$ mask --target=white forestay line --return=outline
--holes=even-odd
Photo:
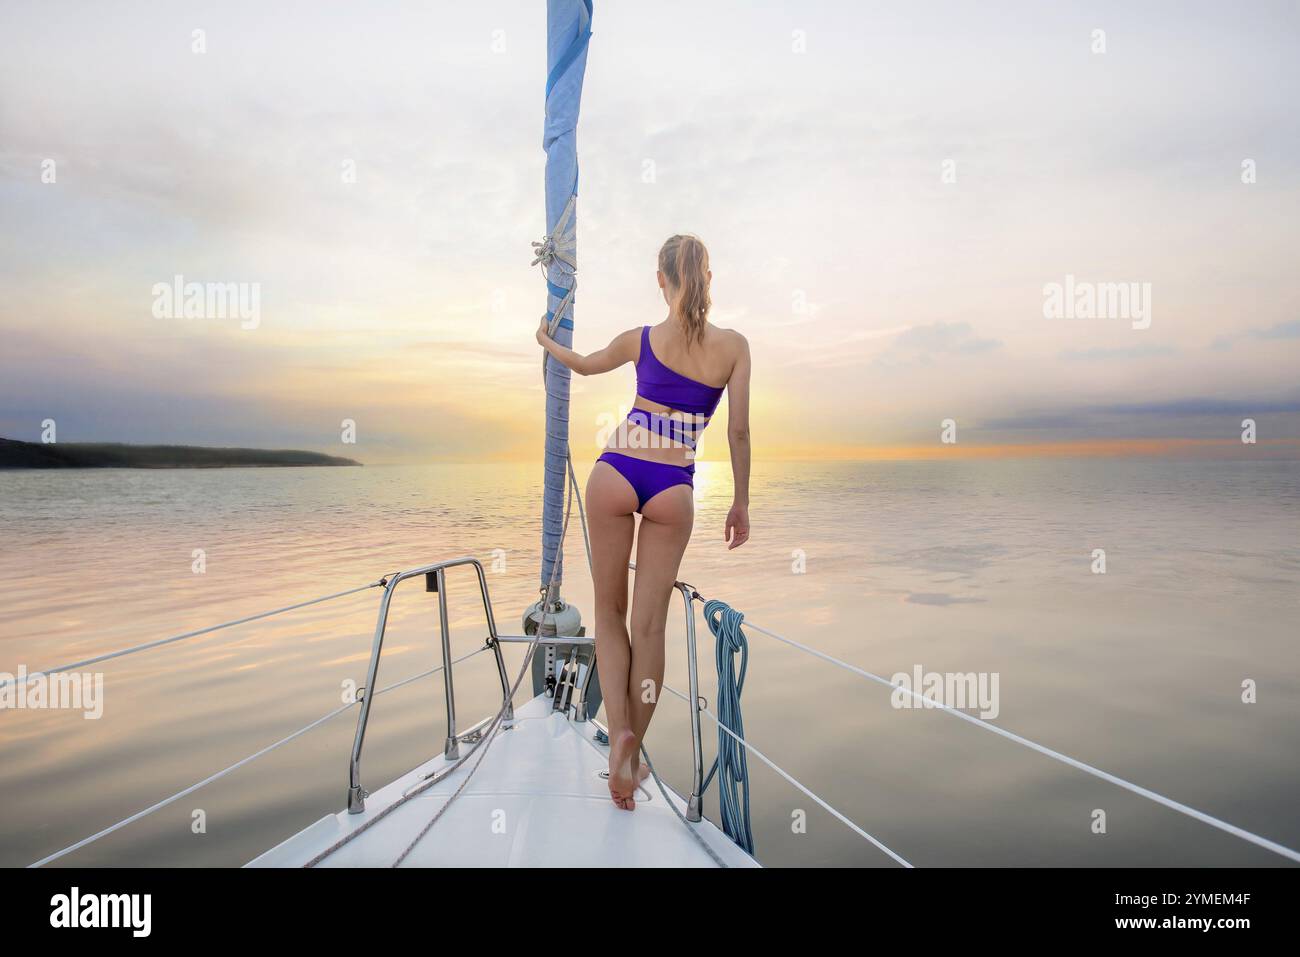
[[[647,749],[642,743],[640,750],[666,804],[675,814],[705,851],[721,869],[731,868],[701,835],[695,826],[688,821],[669,793],[669,789],[684,805],[686,802],[675,789],[667,787],[655,770]],[[600,758],[608,760],[608,754],[601,751],[594,741],[579,733],[580,739],[590,747]],[[650,793],[641,782],[636,788],[646,791],[648,801]],[[596,726],[607,734],[607,729]]]
[[[312,860],[305,866],[312,867],[414,796],[453,774],[474,755],[479,755],[455,790],[390,866],[397,869],[461,794],[484,760],[525,673],[529,668],[543,632],[547,614],[546,603],[554,591],[563,557],[563,548],[571,515],[573,497],[578,491],[566,438],[566,461],[572,485],[567,489],[563,520],[549,580],[543,593],[536,633],[528,646],[518,675],[499,711],[478,746],[441,774],[434,776],[390,805]],[[585,516],[582,521],[586,535]]]
[[[767,635],[848,671],[891,688],[906,692],[929,707],[937,708],[1046,756],[1253,844],[1296,862],[1300,862],[1300,852],[1093,766],[998,726],[934,700],[926,698],[917,692],[893,683],[884,678],[793,640],[782,636],[746,620],[744,626]]]
[[[378,814],[312,860],[305,866],[312,867],[405,802],[449,777],[473,757],[477,758],[454,791],[397,858],[389,866],[397,869],[461,794],[483,761],[499,730],[508,705],[513,703],[513,697],[530,665],[539,641],[536,635],[529,645],[519,672],[507,698],[494,718],[479,744],[468,754],[440,774],[432,775],[421,784],[405,794]]]
[[[728,869],[731,868],[689,821],[669,795],[666,787],[654,767],[648,751],[642,742],[640,750],[665,802],[708,855],[719,868]]]
[[[780,775],[788,782],[813,800],[847,826],[905,868],[913,868],[912,864],[859,826],[809,789],[787,772],[774,763],[759,750],[723,724],[718,719],[708,708],[702,707],[699,710],[713,720],[724,731]],[[686,695],[663,683],[663,688],[690,704],[690,699]]]
[[[699,844],[721,869],[730,867],[701,835],[669,797],[667,789],[656,769],[643,741],[639,748],[645,758],[647,766],[664,800]],[[569,476],[573,493],[576,497],[581,523],[589,573],[594,581],[594,568],[588,528],[581,493],[577,484],[571,456],[566,449]],[[629,570],[636,571],[635,563],[628,561]]]
[[[57,667],[30,672],[22,680],[22,685],[39,676],[60,673],[173,643],[302,608],[354,594],[378,586],[380,582],[373,583],[241,618],[166,638],[160,639]],[[0,689],[10,683],[19,684],[15,678],[11,677],[0,680]]]
[[[165,799],[80,841],[31,864],[28,868],[37,868],[63,857],[147,816],[204,787],[232,773],[240,768],[294,740],[357,705],[360,699],[335,709],[282,739]],[[442,670],[442,665],[409,677],[386,687],[374,694],[378,696],[434,674]],[[454,660],[453,665],[487,650],[487,645]]]

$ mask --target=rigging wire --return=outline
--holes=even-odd
[[[188,632],[85,659],[80,661],[26,674],[21,680],[11,677],[0,680],[0,689],[11,683],[24,684],[40,676],[60,673],[163,646],[276,615],[347,596],[376,587],[384,587],[387,583],[386,577],[369,584],[255,614]]]

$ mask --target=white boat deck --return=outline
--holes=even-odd
[[[541,695],[517,710],[513,728],[501,730],[466,788],[406,858],[402,867],[714,867],[718,866],[687,828],[694,831],[730,868],[760,866],[708,820],[686,825],[668,805],[651,777],[639,791],[636,811],[621,811],[612,804],[602,772],[608,767],[607,747],[594,741],[595,726],[589,722],[576,724],[552,710],[549,699]],[[458,771],[409,801],[319,863],[319,867],[386,867],[392,865],[450,797],[479,759],[472,756]],[[450,765],[441,755],[368,796],[364,813],[329,815],[249,863],[257,867],[298,867],[309,861],[383,811],[428,776]],[[684,814],[686,802],[670,789],[670,798]],[[462,757],[473,746],[461,743]]]

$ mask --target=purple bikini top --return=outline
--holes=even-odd
[[[644,326],[642,331],[640,355],[636,364],[637,392],[642,397],[673,409],[705,416],[712,416],[720,402],[725,387],[713,387],[689,378],[668,368],[656,357],[650,344],[649,334],[650,326]]]

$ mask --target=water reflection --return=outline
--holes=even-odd
[[[1300,595],[1300,466],[1284,463],[1018,462],[762,465],[754,481],[752,542],[729,553],[721,535],[731,492],[725,464],[699,464],[697,524],[682,576],[766,626],[885,676],[914,668],[999,673],[1002,725],[1294,847],[1300,842],[1296,797],[1300,792],[1300,673],[1292,639]],[[508,628],[536,594],[539,538],[534,467],[450,465],[400,468],[0,474],[0,671],[49,666],[366,583],[392,570],[465,553],[499,558],[488,574],[499,623]],[[756,634],[745,697],[746,731],[765,753],[915,864],[1273,864],[1272,856],[933,711],[895,711],[883,689]],[[25,864],[203,778],[340,705],[347,682],[362,683],[379,592],[373,590],[104,665],[105,715],[99,722],[61,711],[0,712],[1,864]],[[348,713],[287,747],[69,859],[76,864],[239,864],[343,803],[354,714]],[[769,770],[753,763],[759,856],[767,863],[891,865]],[[378,784],[418,763],[440,746],[444,717],[437,675],[387,695],[375,705],[364,774]],[[388,685],[438,662],[436,605],[415,581],[397,594],[380,682]],[[678,785],[689,776],[686,711],[668,698],[651,733],[657,766]],[[471,571],[449,572],[454,654],[473,650],[485,634]],[[500,691],[491,658],[479,655],[456,672],[462,719],[489,714]],[[582,546],[569,540],[566,593],[592,618]],[[685,687],[680,615],[670,615],[668,683]],[[1242,680],[1260,682],[1259,704],[1241,704]],[[1110,833],[1091,834],[1090,813],[1106,808]],[[1090,573],[1092,549],[1106,548],[1107,574]],[[791,833],[791,814],[807,811],[808,834]],[[207,833],[191,831],[196,809],[206,811]],[[701,627],[701,663],[712,662],[707,631]]]

